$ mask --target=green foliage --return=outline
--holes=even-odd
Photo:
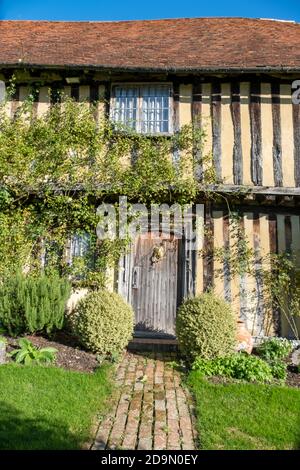
[[[50,107],[48,111],[39,117],[35,115],[32,101],[28,100],[20,106],[13,119],[6,115],[5,106],[0,107],[0,122],[1,126],[0,145],[0,182],[6,183],[4,188],[22,194],[25,188],[44,192],[52,190],[54,186],[73,191],[75,187],[81,187],[88,191],[103,190],[112,194],[123,194],[141,201],[163,198],[168,195],[171,187],[189,201],[194,197],[197,186],[193,171],[200,160],[206,159],[204,182],[212,182],[212,173],[210,169],[212,162],[211,156],[199,156],[205,134],[199,125],[185,125],[176,133],[168,138],[156,136],[152,138],[123,127],[103,118],[95,121],[95,107],[90,107],[62,95],[63,104],[58,103]],[[171,155],[177,151],[181,153],[181,158],[177,165],[173,165]],[[128,166],[133,154],[135,155],[133,164]]]
[[[70,294],[70,285],[67,280],[54,274],[47,276],[43,274],[37,277],[31,276],[27,276],[19,272],[8,277],[0,286],[0,319],[1,323],[8,331],[12,335],[16,335],[26,332],[30,332],[45,331],[49,333],[55,329],[60,329],[63,327],[66,304]]]
[[[196,123],[182,127],[180,131],[169,137],[149,137],[118,126],[105,118],[95,119],[97,103],[93,106],[77,102],[62,95],[61,102],[53,105],[43,115],[37,115],[33,106],[35,89],[27,100],[18,108],[12,120],[5,110],[6,102],[0,106],[0,280],[6,277],[8,265],[15,270],[27,264],[31,270],[38,269],[42,251],[47,248],[47,261],[50,266],[77,279],[80,273],[80,283],[100,288],[105,285],[106,268],[114,263],[128,243],[118,240],[110,242],[110,257],[106,256],[107,242],[96,243],[96,229],[98,218],[95,209],[97,202],[107,195],[111,199],[121,194],[136,202],[151,203],[170,202],[175,199],[179,204],[194,201],[198,191],[205,191],[207,184],[215,181],[212,157],[201,152],[205,135],[203,128]],[[70,237],[79,231],[84,231],[92,236],[91,254],[97,261],[93,266],[84,259],[75,261],[70,267],[64,257],[64,251]],[[194,177],[194,171],[200,162],[204,166],[203,184],[199,184]],[[14,93],[15,84],[13,79],[7,93],[9,100]],[[172,164],[172,154],[180,152],[180,158],[177,165]]]
[[[133,319],[134,317],[132,308],[125,302],[121,296],[116,293],[103,290],[99,290],[91,292],[85,297],[79,301],[75,310],[70,316],[70,321],[73,332],[76,334],[81,342],[87,349],[99,354],[111,357],[113,361],[117,354],[121,353],[128,343],[132,336],[133,330]]]
[[[193,364],[192,369],[198,371],[204,376],[222,376],[230,378],[239,379],[251,382],[258,382],[263,383],[272,381],[273,375],[273,368],[263,360],[255,356],[249,355],[245,353],[237,353],[230,356],[209,360],[201,358],[202,357],[196,359]],[[274,368],[274,372],[279,374],[279,369]]]
[[[3,344],[7,344],[7,340],[6,337],[5,337],[1,335],[0,336],[0,345],[2,343]]]
[[[299,332],[297,326],[297,318],[300,314],[300,273],[299,268],[298,253],[268,253],[263,256],[260,251],[252,248],[244,231],[243,214],[236,210],[232,210],[226,198],[225,199],[228,207],[229,229],[229,236],[232,242],[229,247],[214,247],[213,250],[208,242],[201,252],[203,257],[212,257],[220,262],[222,266],[226,265],[226,269],[215,270],[215,277],[223,278],[225,271],[227,277],[232,279],[236,276],[246,275],[251,278],[256,286],[252,293],[253,298],[253,302],[260,302],[260,297],[264,299],[264,324],[265,332],[267,336],[274,327],[274,317],[272,312],[276,311],[284,317],[288,324],[295,338],[299,340]],[[255,331],[255,324],[257,320],[256,313],[253,316],[253,327],[252,331]],[[207,236],[212,239],[213,235],[208,228],[206,232]],[[261,297],[257,296],[257,291],[261,291]]]
[[[270,338],[262,342],[257,349],[258,355],[267,362],[270,366],[272,373],[273,377],[281,381],[285,381],[287,377],[287,364],[283,360],[287,358],[292,351],[293,350],[292,343],[288,340],[284,338]]]
[[[265,258],[264,262],[272,266],[272,269],[266,269],[262,267],[261,273],[261,277],[263,281],[264,289],[264,295],[266,307],[270,310],[274,308],[281,312],[282,315],[286,320],[295,338],[299,340],[299,333],[296,321],[300,314],[299,262],[297,260],[297,253],[291,254],[287,253],[275,254],[272,253]]]
[[[34,346],[30,341],[25,338],[21,338],[18,343],[20,348],[12,351],[9,355],[14,358],[17,363],[26,364],[24,365],[51,363],[55,361],[56,357],[57,349],[49,347],[40,349]]]
[[[212,293],[206,293],[199,296],[185,300],[178,310],[176,322],[176,330],[179,347],[184,356],[191,362],[197,357],[201,357],[205,359],[211,359],[217,357],[225,356],[233,352],[236,342],[236,320],[229,304]]]
[[[279,380],[283,382],[285,382],[287,377],[287,365],[285,362],[278,360],[275,360],[268,362],[271,368],[271,371],[274,378]]]
[[[268,361],[275,361],[279,360],[284,359],[289,356],[293,349],[292,345],[290,341],[284,338],[272,338],[265,340],[261,343],[257,349],[257,353],[258,353],[260,357]]]

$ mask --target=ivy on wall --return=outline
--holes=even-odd
[[[13,117],[7,115],[6,102],[0,106],[0,256],[0,277],[4,276],[6,271],[24,266],[29,270],[40,269],[41,260],[47,258],[46,268],[58,269],[63,273],[85,273],[81,280],[103,284],[105,269],[108,263],[114,263],[129,240],[99,242],[94,233],[100,217],[95,213],[98,201],[115,201],[119,195],[127,196],[128,200],[147,204],[167,202],[190,203],[195,200],[200,187],[205,188],[206,184],[215,182],[211,156],[202,156],[202,150],[205,133],[197,124],[185,126],[172,136],[168,137],[142,135],[118,125],[105,118],[95,119],[96,104],[78,103],[62,95],[60,103],[54,104],[43,115],[37,115],[34,105],[34,92],[16,110]],[[90,234],[90,247],[94,257],[92,264],[90,256],[69,263],[64,251],[72,234]],[[201,186],[194,176],[199,165],[204,168]],[[8,100],[14,94],[13,82],[8,92]],[[180,154],[180,158],[174,163],[173,154]]]
[[[61,95],[61,102],[53,105],[41,116],[36,115],[33,92],[26,101],[17,108],[13,117],[8,115],[6,103],[0,104],[0,280],[4,280],[10,271],[16,271],[21,268],[32,272],[39,271],[42,265],[48,270],[57,270],[62,274],[71,275],[79,285],[104,285],[106,268],[113,265],[128,245],[130,240],[98,240],[95,231],[99,218],[96,212],[97,204],[102,201],[115,201],[119,195],[127,196],[128,201],[149,204],[174,203],[184,204],[195,202],[200,193],[214,200],[225,197],[207,190],[209,185],[218,183],[211,154],[204,155],[205,130],[197,122],[184,126],[171,137],[141,135],[117,125],[105,118],[95,119],[97,104],[78,103]],[[295,278],[296,268],[292,259],[285,258],[286,262],[276,262],[276,255],[272,254],[273,271],[264,270],[265,263],[260,261],[261,270],[259,277],[264,278],[265,296],[271,308],[279,308],[285,312],[287,317],[300,311],[299,289],[291,291],[291,281]],[[239,219],[230,208],[229,201],[225,198],[231,218],[230,229],[232,238],[236,241],[230,250],[217,249],[211,254],[203,252],[202,256],[212,256],[226,262],[231,276],[247,274],[258,278],[258,272],[253,270],[255,255],[240,230]],[[66,248],[74,234],[89,234],[89,251],[83,256],[69,262]],[[8,90],[8,101],[14,93],[14,82]],[[289,302],[282,301],[288,288],[290,293]],[[196,176],[200,170],[202,177],[200,182]],[[179,154],[175,161],[173,156]]]

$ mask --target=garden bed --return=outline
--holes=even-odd
[[[85,351],[80,347],[78,345],[74,338],[64,333],[58,333],[50,340],[40,335],[26,335],[25,337],[32,342],[35,346],[43,348],[46,347],[52,347],[58,350],[55,365],[57,366],[69,370],[91,373],[99,366],[96,355],[89,352]],[[8,350],[10,350],[17,345],[18,339],[8,337]]]
[[[290,387],[295,387],[300,388],[300,373],[293,372],[294,367],[293,369],[292,365],[288,370],[286,385]]]

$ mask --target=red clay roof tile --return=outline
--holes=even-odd
[[[205,69],[209,70],[222,69],[300,69],[300,24],[280,21],[237,18],[196,18],[192,19],[178,19],[139,21],[105,22],[59,22],[37,21],[0,21],[0,65],[28,64],[38,66],[69,66],[102,67],[122,69],[145,69],[190,70]]]

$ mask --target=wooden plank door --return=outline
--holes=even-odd
[[[128,286],[130,291],[129,300],[133,307],[135,312],[135,329],[137,334],[154,335],[175,335],[175,322],[177,306],[178,266],[178,239],[169,235],[165,237],[158,238],[158,234],[148,233],[138,236],[133,246],[131,261],[129,269],[131,273]]]

